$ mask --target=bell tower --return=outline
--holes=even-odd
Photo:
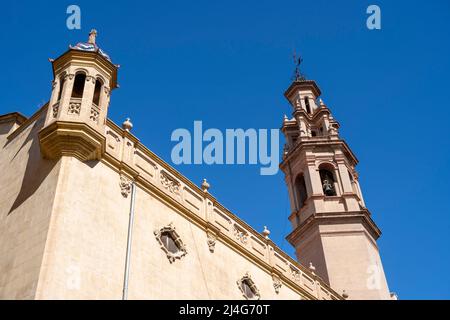
[[[315,81],[307,80],[298,70],[299,60],[293,82],[284,94],[293,109],[292,118],[284,117],[282,129],[286,142],[280,167],[284,174],[289,193],[291,208],[290,220],[293,230],[286,238],[295,248],[298,261],[307,266],[314,265],[317,274],[330,284],[333,289],[348,296],[349,299],[391,299],[384,273],[376,241],[381,234],[364,202],[355,167],[358,161],[346,142],[339,135],[339,124],[333,117],[329,109],[319,97],[322,93]]]
[[[44,128],[39,133],[41,150],[45,158],[56,159],[63,155],[72,155],[83,161],[99,159],[105,148],[105,126],[110,98],[110,92],[117,87],[117,70],[119,66],[112,63],[110,58],[96,43],[97,30],[92,30],[89,35],[88,42],[81,42],[74,46],[69,46],[69,50],[56,59],[51,59],[54,77],[51,96],[48,105]]]

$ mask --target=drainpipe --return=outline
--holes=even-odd
[[[131,253],[132,235],[133,231],[134,217],[135,197],[136,189],[134,181],[133,180],[131,183],[131,200],[129,216],[128,232],[127,241],[127,245],[125,265],[123,292],[122,300],[127,300],[128,296],[128,289],[129,273]]]

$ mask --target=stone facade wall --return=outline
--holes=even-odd
[[[250,276],[259,291],[261,299],[342,299],[318,277],[297,263],[274,244],[226,209],[209,192],[204,192],[147,149],[132,135],[109,121],[105,129],[106,145],[101,160],[82,161],[69,155],[63,155],[58,161],[43,159],[39,147],[38,133],[42,126],[44,112],[38,112],[26,127],[20,127],[14,134],[9,134],[10,144],[2,150],[1,164],[8,173],[2,180],[2,208],[14,208],[11,215],[4,211],[0,223],[2,249],[5,257],[0,260],[2,298],[69,299],[122,299],[130,202],[130,181],[136,181],[136,201],[129,284],[129,299],[237,299],[244,298],[236,282],[246,275]],[[188,253],[180,259],[170,261],[157,240],[154,232],[168,225],[174,226]],[[14,206],[15,199],[22,199],[18,206]]]
[[[59,162],[42,160],[37,136],[37,132],[41,129],[44,120],[41,113],[37,113],[35,117],[25,122],[20,129],[13,133],[18,126],[10,121],[4,122],[0,121],[0,299],[33,299],[36,291],[46,240],[59,172]]]

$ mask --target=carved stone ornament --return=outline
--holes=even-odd
[[[58,114],[59,108],[59,102],[55,103],[52,107],[52,112],[53,118],[56,118]]]
[[[170,263],[173,263],[176,259],[180,259],[187,254],[186,246],[182,241],[179,235],[176,231],[172,222],[166,226],[156,230],[154,232],[156,239],[160,245],[161,249],[165,252],[168,259]],[[176,251],[169,249],[163,241],[165,237],[170,237],[176,247]]]
[[[68,80],[72,80],[74,78],[75,74],[66,74],[64,77],[65,80],[70,79]]]
[[[260,298],[260,293],[254,282],[248,272],[242,277],[242,278],[237,281],[238,288],[239,288],[244,298],[248,299],[249,300],[259,300]]]
[[[210,251],[212,254],[215,250],[215,246],[217,237],[213,234],[209,232],[207,234],[207,243]]]
[[[275,275],[272,276],[273,281],[273,285],[276,293],[279,294],[280,288],[282,287],[282,283],[279,277]]]
[[[237,240],[243,244],[247,244],[248,240],[248,233],[243,229],[237,225],[235,223],[234,228],[234,235],[236,239]]]
[[[163,187],[171,193],[172,193],[176,195],[180,195],[180,183],[176,180],[170,176],[164,171],[161,171],[160,174],[160,180]]]
[[[120,183],[119,183],[121,190],[121,194],[126,198],[131,193],[132,183],[129,179],[122,175],[120,177]]]
[[[92,107],[90,113],[90,118],[93,122],[98,123],[99,118],[99,114],[100,114],[98,110],[96,108]]]
[[[69,103],[68,114],[79,115],[80,113],[81,107],[81,103],[75,102],[71,102]]]
[[[299,270],[291,266],[290,270],[291,272],[291,277],[293,281],[298,283],[299,281],[300,283],[300,275],[301,277]]]

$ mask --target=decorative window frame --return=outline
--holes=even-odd
[[[237,281],[237,285],[242,294],[245,299],[250,300],[260,300],[260,293],[254,282],[248,272],[242,277],[242,278]],[[242,287],[243,282],[247,282],[250,288],[253,292],[254,293],[254,297],[252,298],[247,297]]]
[[[175,228],[171,222],[170,224],[154,231],[154,234],[156,239],[160,245],[161,249],[165,252],[168,259],[170,263],[173,263],[176,259],[180,259],[187,254],[186,246],[185,245],[176,231]],[[161,237],[163,233],[169,233],[173,239],[175,243],[179,250],[175,253],[170,252],[164,245],[161,239]]]

